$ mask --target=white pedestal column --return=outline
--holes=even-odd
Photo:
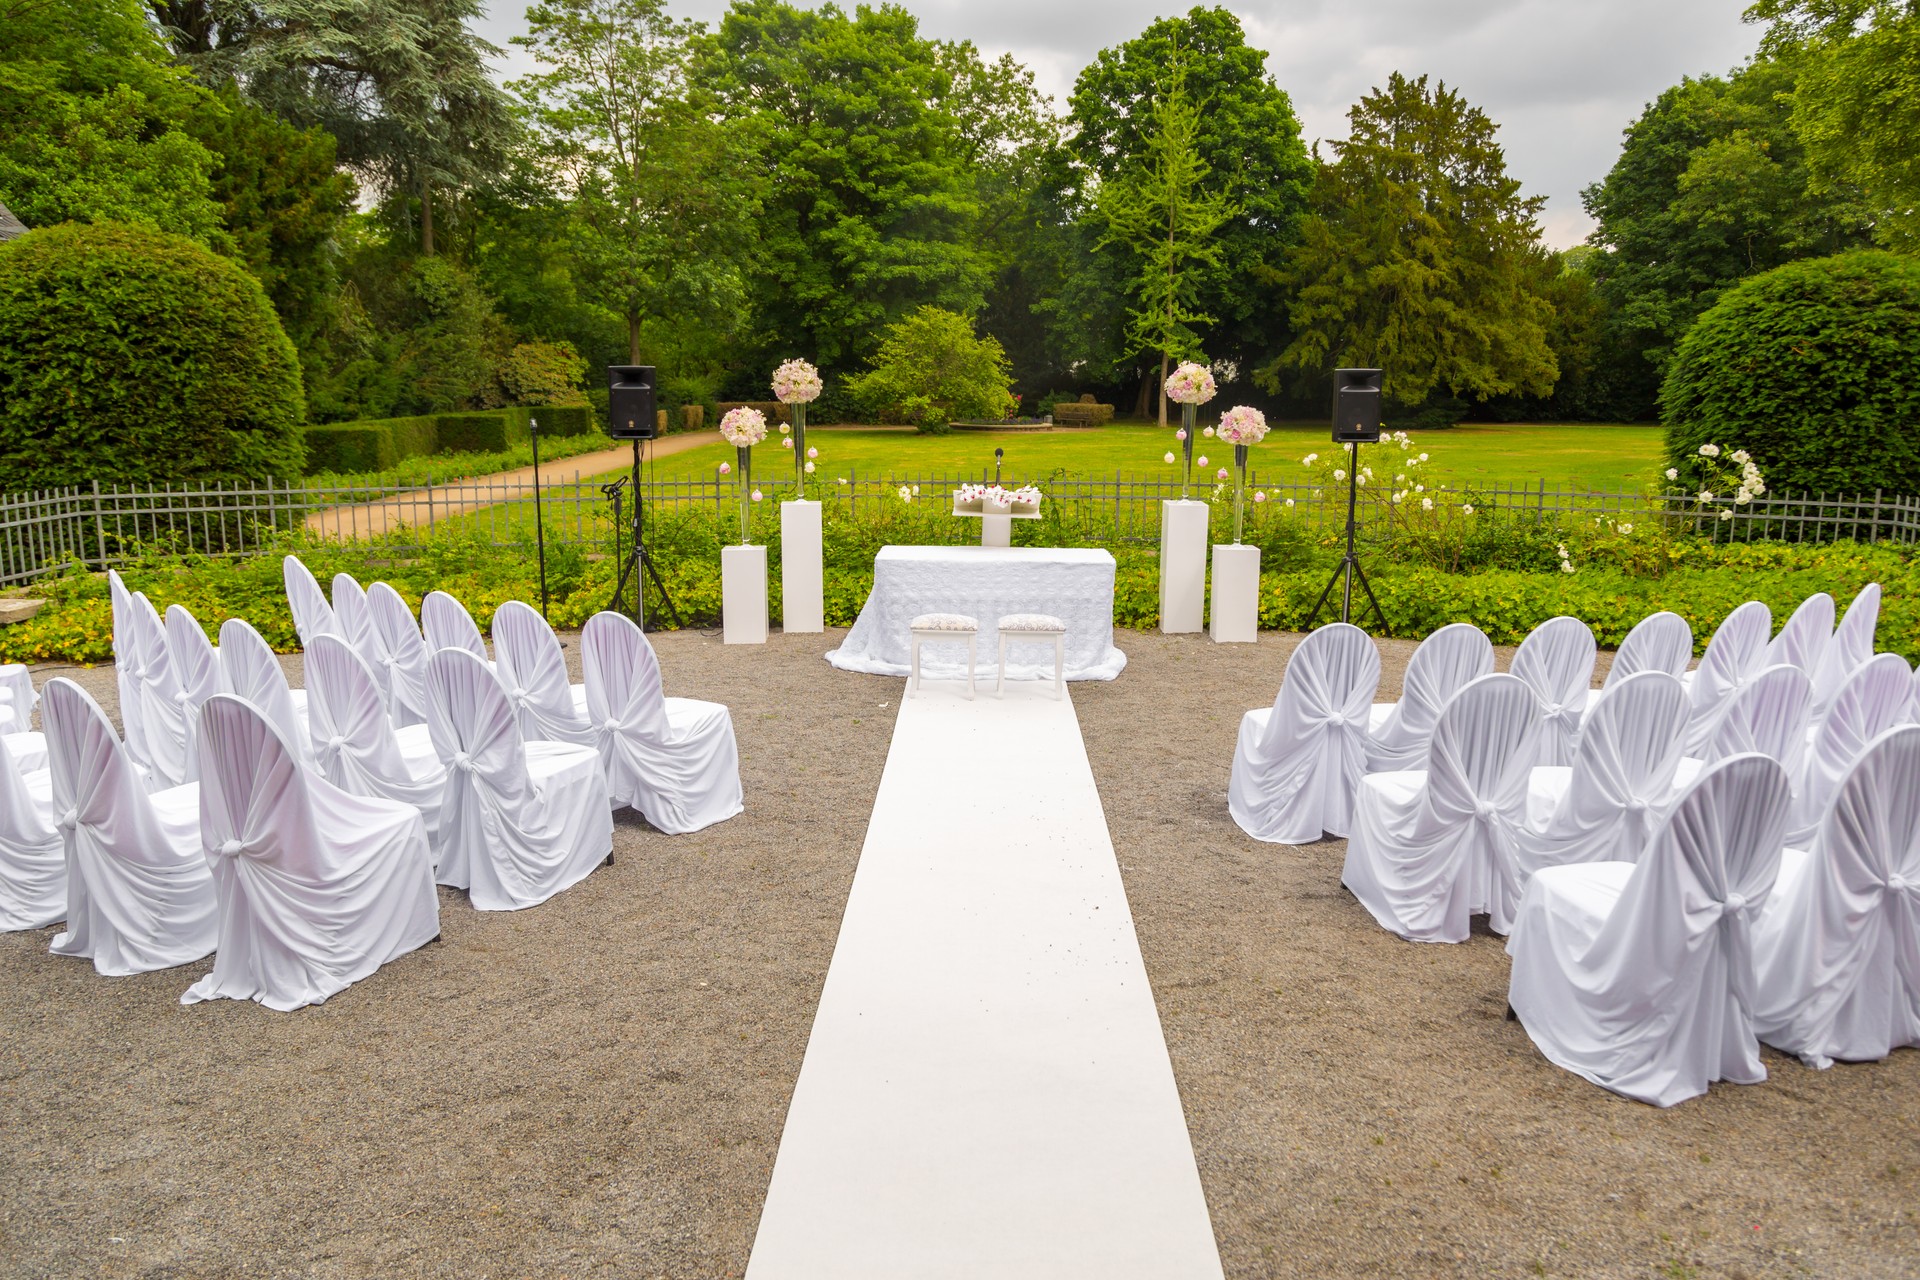
[[[725,644],[764,644],[768,635],[767,550],[764,545],[735,545],[723,547],[723,639]]]
[[[1252,643],[1257,640],[1260,551],[1257,546],[1216,544],[1213,549],[1210,630],[1211,638],[1218,643]]]
[[[1012,517],[1008,515],[989,514],[982,515],[981,542],[982,547],[997,547],[1004,548],[1011,546],[1011,535]]]
[[[818,501],[792,500],[781,503],[782,557],[782,628],[784,632],[821,632],[823,628],[823,573],[822,506]]]
[[[1163,501],[1159,572],[1160,629],[1165,633],[1190,633],[1202,630],[1210,508],[1207,503],[1191,500]]]

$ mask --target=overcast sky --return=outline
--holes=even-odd
[[[1603,177],[1618,155],[1622,131],[1660,91],[1688,75],[1726,72],[1753,53],[1760,30],[1739,20],[1748,0],[1244,0],[1227,6],[1240,16],[1250,44],[1268,52],[1268,70],[1292,99],[1307,141],[1346,136],[1345,111],[1393,70],[1442,78],[1498,123],[1510,170],[1530,193],[1548,197],[1543,223],[1547,240],[1559,248],[1579,242],[1592,226],[1580,205],[1579,190]],[[970,40],[991,57],[1007,51],[1033,69],[1040,87],[1062,110],[1077,73],[1100,49],[1122,44],[1176,5],[1138,0],[1056,3],[1045,0],[905,0],[927,36]],[[525,0],[489,0],[482,32],[500,46],[524,30]],[[726,8],[725,0],[678,0],[673,12],[712,23]],[[527,66],[519,50],[511,50],[502,73],[516,74]]]

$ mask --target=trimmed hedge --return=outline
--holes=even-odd
[[[1920,412],[1920,260],[1879,251],[1862,251],[1788,264],[1738,283],[1696,321],[1677,345],[1660,393],[1670,465],[1680,469],[1682,489],[1698,488],[1700,445],[1750,451],[1773,492],[1920,494],[1920,438],[1911,429]]]
[[[303,429],[308,455],[307,474],[382,471],[410,458],[457,452],[501,452],[531,440],[530,422],[537,417],[544,437],[570,437],[593,433],[597,426],[589,406],[514,407],[474,412],[312,425]]]
[[[439,452],[498,452],[507,448],[512,436],[506,416],[501,414],[472,413],[439,415],[435,422]]]
[[[340,425],[308,428],[305,433],[307,473],[356,473],[380,471],[392,466],[397,460],[392,433],[374,424]]]
[[[1112,422],[1116,409],[1112,404],[1061,402],[1056,404],[1051,411],[1055,425],[1068,426],[1102,426]]]
[[[0,492],[105,482],[256,481],[302,474],[304,398],[298,358],[259,282],[240,265],[179,236],[130,225],[67,223],[35,230],[0,246]]]

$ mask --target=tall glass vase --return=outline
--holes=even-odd
[[[795,498],[803,498],[805,494],[805,472],[806,454],[805,431],[806,405],[802,401],[790,404],[795,472]]]
[[[1190,499],[1191,476],[1193,463],[1194,440],[1196,432],[1197,406],[1192,403],[1182,403],[1182,421],[1184,461],[1182,492],[1182,501]]]
[[[751,467],[751,446],[736,446],[737,458],[737,492],[741,545],[750,545]]]
[[[1249,453],[1249,446],[1245,444],[1238,444],[1233,447],[1236,471],[1236,486],[1235,490],[1233,536],[1234,545],[1240,545],[1242,540],[1244,509],[1244,501]]]

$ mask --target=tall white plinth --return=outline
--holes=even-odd
[[[981,543],[982,547],[1011,547],[1012,516],[988,513],[982,516]]]
[[[722,553],[723,587],[723,640],[725,644],[764,644],[768,637],[767,550],[764,545],[736,545],[724,547]]]
[[[1207,503],[1187,499],[1162,502],[1159,599],[1162,633],[1189,633],[1202,631],[1210,509]]]
[[[823,632],[823,567],[822,506],[818,501],[792,500],[781,503],[782,557],[782,627],[784,632]]]
[[[1213,547],[1210,631],[1212,640],[1218,643],[1252,643],[1257,641],[1260,552],[1258,546],[1217,544]]]

